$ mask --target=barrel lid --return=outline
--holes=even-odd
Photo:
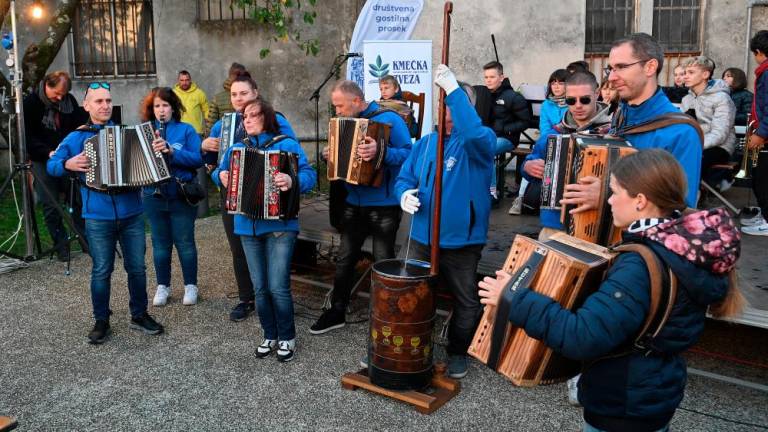
[[[376,262],[373,266],[373,271],[382,275],[393,278],[417,278],[429,276],[431,267],[429,262],[412,259],[405,260],[401,259],[389,259]]]

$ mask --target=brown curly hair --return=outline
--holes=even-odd
[[[155,116],[153,107],[155,98],[159,98],[168,103],[172,109],[172,118],[178,122],[181,122],[181,116],[185,109],[182,103],[178,97],[170,87],[155,87],[145,96],[141,103],[139,111],[140,117],[143,122],[157,120]]]

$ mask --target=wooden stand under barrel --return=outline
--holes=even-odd
[[[342,378],[342,388],[349,390],[355,390],[360,388],[398,400],[413,405],[417,411],[423,414],[431,414],[460,392],[460,385],[458,381],[446,376],[446,366],[442,363],[436,363],[434,369],[434,374],[426,391],[399,391],[386,389],[371,383],[369,378],[367,369],[363,369],[355,373],[347,373]]]
[[[446,122],[445,91],[441,89],[439,94],[438,119],[438,137],[434,186],[434,210],[432,227],[430,263],[412,260],[383,260],[373,264],[368,355],[368,367],[356,373],[347,373],[342,378],[342,387],[351,390],[361,388],[411,404],[422,414],[431,414],[460,392],[460,383],[446,376],[446,366],[442,363],[432,364],[433,348],[432,335],[434,330],[435,312],[434,290],[438,272],[442,171],[444,142],[446,134]],[[453,4],[449,1],[445,3],[442,54],[442,63],[448,65],[450,18]]]

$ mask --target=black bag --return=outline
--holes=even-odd
[[[188,182],[182,182],[177,179],[179,190],[184,199],[189,205],[194,206],[198,204],[202,200],[206,197],[206,191],[196,180],[192,180]]]

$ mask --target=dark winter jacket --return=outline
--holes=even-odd
[[[508,139],[516,146],[519,142],[521,132],[528,128],[532,120],[532,114],[528,103],[523,96],[513,90],[508,80],[504,80],[499,88],[491,92],[493,104],[491,110],[491,127],[498,137],[503,137]]]
[[[731,93],[731,98],[736,108],[735,125],[746,126],[747,124],[747,116],[750,114],[753,97],[753,93],[746,89],[742,89]]]
[[[51,151],[55,150],[68,134],[87,122],[88,115],[78,103],[74,96],[69,93],[65,96],[74,108],[70,114],[58,113],[59,127],[55,129],[46,128],[43,124],[43,117],[45,113],[45,106],[36,89],[24,98],[23,102],[26,143],[29,157],[32,161],[41,162],[46,162]]]
[[[703,330],[707,306],[723,299],[729,286],[724,271],[734,268],[740,243],[739,233],[725,212],[714,214],[703,210],[684,223],[676,220],[653,227],[640,234],[625,234],[624,242],[642,242],[649,245],[678,278],[678,293],[668,321],[657,336],[649,342],[647,351],[631,350],[631,346],[649,310],[650,298],[650,277],[644,260],[637,253],[623,253],[617,257],[597,292],[589,296],[581,307],[574,311],[565,310],[555,300],[525,288],[519,288],[513,297],[509,319],[515,325],[523,327],[528,335],[541,340],[558,352],[569,358],[585,361],[579,384],[579,401],[584,407],[584,419],[594,427],[607,430],[638,431],[657,430],[669,422],[683,397],[686,380],[686,365],[681,353],[697,342]],[[680,235],[680,227],[688,231],[687,239]],[[701,240],[699,247],[691,239]],[[645,234],[655,229],[653,235]]]
[[[678,86],[662,87],[663,92],[665,93],[669,100],[673,103],[678,103],[678,104],[682,102],[683,97],[688,94],[689,89],[684,85],[682,86]]]

